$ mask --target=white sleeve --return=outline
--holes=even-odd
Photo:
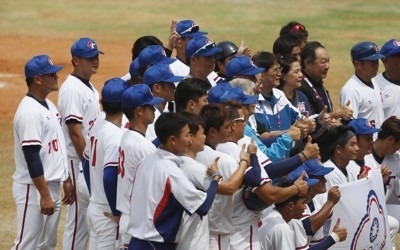
[[[115,136],[111,136],[111,138],[107,138],[111,140],[105,143],[107,143],[107,144],[104,151],[104,168],[111,166],[117,166],[118,168],[119,150],[119,146],[120,138],[121,137],[113,135]]]
[[[358,118],[359,110],[359,109],[358,105],[360,101],[359,92],[354,89],[344,86],[342,89],[341,88],[339,100],[340,98],[340,107],[344,106],[350,99],[350,103],[349,107],[353,110],[353,117]]]
[[[199,190],[190,182],[181,169],[176,167],[178,169],[174,169],[171,171],[169,171],[169,180],[171,183],[171,191],[178,202],[191,214],[192,214],[202,205],[205,200],[207,196],[205,192]]]
[[[77,120],[77,121],[82,123],[83,121],[83,109],[81,97],[80,97],[78,89],[69,89],[67,90],[62,92],[60,96],[59,97],[58,103],[58,107],[64,122],[71,119]]]
[[[18,135],[21,145],[19,146],[26,146],[37,145],[42,146],[42,142],[41,139],[43,135],[43,123],[39,114],[32,112],[25,112],[20,114],[16,120],[15,123],[16,134]]]
[[[269,246],[273,246],[273,249],[286,249],[288,250],[295,249],[294,238],[294,234],[293,232],[287,224],[278,224],[280,225],[275,225],[273,229],[268,233],[267,237],[267,241],[269,241]]]
[[[206,191],[207,190],[209,186],[211,181],[207,174],[207,167],[200,163],[195,161],[191,164],[187,163],[186,162],[180,166],[182,170],[183,170],[186,177],[192,182],[195,187],[204,191]]]
[[[288,224],[293,229],[294,233],[295,249],[297,250],[301,250],[308,249],[308,238],[306,234],[306,232],[301,221],[296,219],[292,219]]]

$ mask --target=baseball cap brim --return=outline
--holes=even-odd
[[[221,49],[216,47],[214,48],[213,48],[209,50],[202,51],[194,56],[203,56],[207,57],[209,56],[213,56],[220,52],[221,51],[223,50]]]
[[[97,50],[93,50],[87,53],[81,54],[80,53],[79,57],[82,57],[86,59],[95,57],[96,56],[99,54],[105,55],[103,54],[105,53],[99,50],[95,51]]]
[[[246,95],[246,100],[242,103],[248,105],[252,104],[256,104],[259,98],[259,96],[257,95]]]
[[[179,36],[183,38],[184,37],[192,38],[198,36],[206,35],[209,33],[207,32],[198,31],[193,33],[187,33]]]
[[[308,185],[308,186],[312,186],[320,182],[320,180],[316,179],[308,178],[306,181]]]
[[[324,176],[333,171],[335,169],[333,168],[327,167],[323,167],[319,169],[317,169],[319,170],[312,173],[306,173],[310,176]]]
[[[163,64],[170,64],[176,61],[177,59],[172,58],[168,57],[166,57],[164,58],[160,61],[156,63]]]
[[[44,72],[42,73],[45,74],[49,74],[58,72],[64,67],[62,66],[51,65],[53,66],[51,67]]]
[[[181,76],[173,76],[169,78],[161,81],[161,82],[174,83],[179,82],[185,77]]]
[[[264,70],[265,72],[265,69],[260,67],[255,67],[251,69],[240,73],[240,75],[246,75],[251,76],[256,75],[263,72]]]
[[[385,57],[384,55],[380,54],[376,54],[372,55],[358,59],[356,60],[363,61],[373,61],[381,59]]]
[[[362,131],[355,133],[358,135],[371,135],[377,132],[379,132],[382,130],[378,128],[368,127],[369,128]]]
[[[144,105],[156,105],[162,103],[164,100],[164,98],[154,97],[153,96],[152,100],[151,100]]]

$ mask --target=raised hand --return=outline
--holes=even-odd
[[[307,142],[305,146],[303,152],[302,150],[302,154],[304,154],[307,159],[304,160],[307,160],[315,159],[319,158],[319,147],[317,143],[312,143],[312,137],[309,135],[308,134]]]

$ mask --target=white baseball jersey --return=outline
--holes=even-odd
[[[137,131],[129,129],[124,132],[120,142],[120,150],[119,148],[120,157],[118,173],[117,209],[123,213],[129,214],[130,210],[130,194],[133,181],[137,165],[142,160],[147,156],[155,152],[156,148],[153,143],[152,143],[141,134]]]
[[[370,123],[372,127],[380,128],[380,127],[384,120],[383,105],[381,93],[380,88],[374,83],[374,79],[372,82],[373,87],[371,87],[362,82],[356,75],[353,75],[345,84],[341,89],[339,98],[340,102],[340,106],[346,105],[345,104],[350,101],[349,107],[353,110],[353,117],[358,118],[366,118]]]
[[[260,150],[258,148],[256,155],[257,153],[257,157],[260,165],[264,170],[264,167],[272,163],[270,159]],[[244,135],[244,137],[239,140],[238,143],[239,148],[241,149],[242,145],[245,144],[247,146],[251,144],[251,137]]]
[[[96,121],[89,134],[90,147],[89,154],[89,161],[91,193],[90,202],[92,202],[103,205],[108,203],[104,190],[103,180],[104,174],[104,169],[110,166],[118,166],[119,151],[119,147],[122,135],[122,131],[121,128],[110,122],[103,119]]]
[[[179,166],[183,162],[179,157],[169,152],[159,148],[156,152],[146,157],[137,167],[134,178],[132,190],[129,227],[128,231],[130,235],[138,239],[159,242],[177,242],[177,236],[178,230],[181,224],[183,212],[185,211],[192,215],[204,202],[206,198],[206,193],[196,189],[194,185],[188,180],[183,171]]]
[[[99,94],[92,84],[90,84],[91,88],[83,83],[80,79],[72,75],[69,75],[62,85],[59,92],[58,99],[58,106],[64,125],[66,121],[73,119],[82,123],[82,133],[86,140],[86,144],[88,144],[87,137],[90,127],[94,125],[94,121],[100,112]],[[70,138],[67,126],[63,126],[67,149],[68,157],[76,157],[75,149]]]
[[[312,211],[311,207],[307,203],[306,208],[304,212],[303,211],[303,216],[301,220],[305,219],[319,212],[322,207],[325,203],[327,199],[327,195],[326,193],[315,196],[311,201],[314,207]],[[314,245],[319,243],[325,239],[325,237],[323,231],[323,226],[316,231],[312,237],[311,236],[307,236],[307,238],[309,245]],[[298,231],[293,227],[296,235],[297,233],[298,235]],[[298,244],[296,243],[296,246],[302,245],[300,244],[302,243]],[[298,239],[302,239],[302,236],[301,237],[300,235]],[[301,236],[304,233],[300,231]],[[295,236],[298,237],[297,235]]]
[[[269,214],[265,219],[263,219],[261,227],[259,229],[259,233],[261,241],[261,250],[280,249],[296,249],[294,241],[295,235],[293,230],[286,222],[278,211],[275,210]]]
[[[179,250],[195,249],[204,250],[209,250],[209,230],[208,215],[202,217],[196,214],[190,216],[184,212],[181,227],[178,234],[179,242],[177,248]],[[207,190],[210,184],[210,179],[207,174],[207,167],[199,162],[187,156],[181,156],[182,164],[180,164],[180,167],[183,171],[185,175],[194,185],[198,189],[205,191]]]
[[[232,218],[233,214],[233,196],[221,195],[217,194],[214,201],[212,206],[208,214],[209,216],[209,224],[210,234],[230,234],[233,230]],[[206,145],[203,151],[199,152],[196,157],[196,161],[198,161],[207,166],[211,164],[216,157],[220,157],[218,164],[219,170],[222,174],[225,179],[230,177],[237,169],[238,165],[234,159],[230,156],[221,152],[217,151]]]
[[[383,73],[381,73],[372,79],[380,89],[383,101],[384,119],[386,119],[392,116],[400,117],[400,109],[398,108],[400,104],[400,88],[397,84],[393,83],[386,79],[383,75]]]
[[[14,181],[23,184],[33,184],[24,155],[22,148],[24,146],[38,145],[41,146],[39,154],[42,162],[45,180],[48,182],[52,181],[59,182],[66,180],[68,176],[68,167],[67,162],[66,147],[61,126],[61,117],[55,106],[50,100],[46,99],[47,108],[45,107],[32,97],[25,96],[20,103],[14,117],[14,157],[16,166],[16,170],[13,175]]]
[[[162,113],[158,108],[154,106],[155,110],[155,117],[153,123],[148,125],[146,132],[146,136],[145,134],[146,139],[147,139],[152,142],[154,140],[158,137],[157,136],[155,132],[155,122],[156,122],[158,118]]]
[[[358,176],[360,173],[360,167],[355,161],[351,160],[347,166],[346,169],[348,174],[348,178],[349,182],[353,182],[358,180]]]
[[[121,79],[124,79],[122,80],[127,81],[131,79],[131,76],[129,72],[128,73],[121,77]]]
[[[181,61],[181,60],[178,59],[169,65],[169,66],[173,74],[177,76],[188,76],[190,71],[190,70],[189,66],[188,66]],[[212,71],[207,77],[207,79],[213,87],[214,86],[215,86],[220,79],[220,78],[216,72]]]
[[[291,219],[288,224],[292,229],[294,231],[295,239],[294,237],[295,245],[295,249],[298,250],[302,250],[309,249],[309,238],[306,233],[305,229],[304,229],[302,221],[297,219]]]
[[[247,209],[243,201],[242,194],[244,186],[241,186],[233,195],[233,212],[232,219],[234,231],[231,235],[231,241],[230,249],[235,250],[244,249],[248,249],[250,248],[255,250],[260,248],[259,238],[257,233],[251,235],[249,231],[256,231],[260,213]],[[235,160],[237,165],[239,165],[241,148],[236,143],[232,142],[227,142],[217,145],[217,150],[222,152],[230,156]],[[270,180],[268,176],[263,168],[261,168],[261,175],[262,181],[261,185]],[[250,167],[245,171],[248,171],[252,168]]]
[[[347,183],[349,182],[349,178],[345,176],[341,170],[329,159],[329,160],[324,163],[323,162],[324,167],[331,168],[335,169],[329,173],[326,175],[325,176],[326,181],[327,179],[326,186],[327,190],[336,185],[341,184]]]

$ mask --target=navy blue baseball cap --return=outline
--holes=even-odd
[[[308,176],[324,176],[334,170],[334,168],[326,167],[317,159],[313,159],[311,160],[305,161],[302,165],[298,166],[305,170]]]
[[[239,86],[237,87],[228,89],[225,92],[220,98],[220,99],[222,102],[230,100],[233,100],[238,102],[242,104],[247,104],[245,105],[253,104],[257,103],[258,99],[258,95],[246,95],[243,90],[241,86]]]
[[[354,131],[356,135],[371,135],[377,132],[381,131],[381,129],[372,127],[371,125],[366,118],[354,118],[346,125],[349,126],[354,129]]]
[[[135,58],[131,63],[129,68],[129,72],[131,76],[131,77],[138,76],[139,74],[139,65],[138,58]]]
[[[98,50],[98,47],[94,40],[90,38],[86,37],[84,38],[80,38],[72,45],[71,50],[71,55],[74,56],[86,58],[86,59],[94,57],[98,55],[99,54],[104,54],[102,51]]]
[[[373,61],[378,60],[384,57],[383,55],[379,53],[379,49],[377,45],[375,43],[365,41],[367,42],[362,42],[358,43],[352,47],[351,52],[351,57],[352,61]]]
[[[395,55],[400,53],[400,41],[399,41],[396,39],[392,39],[388,41],[382,46],[380,52],[384,57],[387,57]]]
[[[146,105],[156,105],[161,103],[165,100],[163,98],[155,97],[152,94],[149,86],[145,84],[137,84],[130,87],[126,90],[125,91],[122,96],[122,108],[134,108]]]
[[[252,61],[250,57],[246,56],[236,56],[231,59],[226,66],[226,73],[225,73],[227,77],[240,76],[240,75],[253,76],[265,71],[265,69],[260,67],[257,67]]]
[[[222,103],[221,98],[227,90],[232,89],[232,85],[230,83],[226,82],[222,83],[220,83],[210,89],[208,93],[208,102],[211,103]]]
[[[190,58],[194,56],[202,56],[206,57],[210,56],[214,56],[221,51],[223,50],[221,49],[216,47],[216,44],[205,36],[197,36],[190,40],[186,46],[185,52],[186,58]]]
[[[25,77],[33,77],[39,75],[55,73],[60,71],[63,67],[63,66],[55,66],[48,55],[37,55],[39,56],[35,56],[28,61],[25,66]]]
[[[145,67],[150,66],[157,63],[158,64],[162,63],[165,64],[169,64],[175,61],[176,59],[168,57],[166,54],[165,49],[160,45],[150,45],[146,47],[139,53],[138,58],[138,62],[140,67]]]
[[[102,101],[109,103],[121,103],[122,99],[122,96],[126,89],[129,87],[123,79],[115,77],[110,79],[106,81],[103,87],[101,92],[102,96]]]
[[[150,85],[161,82],[172,83],[177,83],[181,81],[184,77],[182,76],[175,76],[170,69],[168,64],[155,64],[147,69],[144,74],[143,78],[143,82],[148,85]]]
[[[301,165],[294,170],[288,174],[287,179],[292,180],[290,181],[295,181],[301,176],[304,171],[306,171],[307,174],[303,177],[303,180],[307,182],[308,186],[312,186],[318,183],[319,183],[320,180],[316,179],[309,178],[308,175],[308,174],[304,167]]]
[[[179,21],[176,25],[176,31],[179,35],[181,38],[186,37],[192,38],[196,36],[199,36],[208,34],[209,33],[200,31],[200,27],[192,20],[181,20],[183,21]]]

